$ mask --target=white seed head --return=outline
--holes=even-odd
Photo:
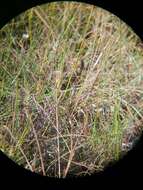
[[[29,34],[27,33],[23,33],[22,36],[23,39],[28,39],[29,38]]]

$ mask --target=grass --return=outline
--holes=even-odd
[[[109,162],[113,162],[119,160],[131,147],[127,146],[142,132],[143,106],[142,102],[143,94],[143,55],[141,46],[142,42],[125,23],[121,22],[120,19],[106,11],[97,7],[81,3],[58,2],[40,6],[31,9],[10,21],[0,32],[0,144],[1,150],[20,165],[34,172],[44,175],[62,178],[70,176],[90,175],[94,172],[103,171]]]

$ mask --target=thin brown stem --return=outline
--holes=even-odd
[[[29,117],[28,116],[28,115],[26,112],[27,117],[28,119],[29,118],[31,124],[32,129],[34,134],[38,149],[40,158],[41,164],[43,175],[46,175],[45,168],[44,169],[44,164],[43,160],[42,153],[40,145],[37,134],[35,129],[30,115],[29,116]]]

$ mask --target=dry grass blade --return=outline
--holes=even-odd
[[[22,148],[21,148],[19,144],[19,149],[26,161],[27,165],[28,165],[30,170],[33,171],[33,169],[29,161],[28,160],[28,159]],[[15,143],[17,143],[17,142],[16,138],[15,138],[10,130],[7,126],[3,126],[4,129],[8,132]]]
[[[26,115],[29,120],[34,134],[38,149],[41,162],[41,166],[43,174],[43,175],[47,175],[46,174],[44,166],[44,161],[43,160],[42,153],[39,142],[37,134],[32,121],[30,114],[27,113],[27,111],[26,111]]]
[[[70,167],[70,165],[72,161],[74,155],[74,151],[72,150],[71,149],[69,156],[68,163],[64,172],[63,178],[64,176],[64,179],[67,175],[68,171]]]
[[[58,174],[60,179],[61,175],[61,171],[60,166],[61,168],[60,163],[60,148],[59,135],[59,126],[58,113],[58,105],[57,103],[56,110],[56,123],[57,137],[57,145],[58,159]]]
[[[33,9],[33,10],[38,17],[43,23],[46,27],[53,37],[54,40],[54,36],[52,35],[54,35],[52,30],[50,26],[48,24],[46,19],[44,15],[43,14],[42,16],[43,12],[42,13],[40,7],[39,9],[37,8],[38,9]]]

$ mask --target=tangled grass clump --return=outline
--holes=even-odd
[[[134,139],[140,135],[142,130],[143,108],[142,100],[143,96],[143,58],[140,39],[136,36],[130,28],[117,17],[102,9],[88,4],[68,2],[55,2],[33,8],[14,19],[0,31],[0,143],[1,150],[17,163],[30,170],[43,175],[58,177],[79,176],[101,171],[106,167],[109,162],[116,161],[133,146]]]

